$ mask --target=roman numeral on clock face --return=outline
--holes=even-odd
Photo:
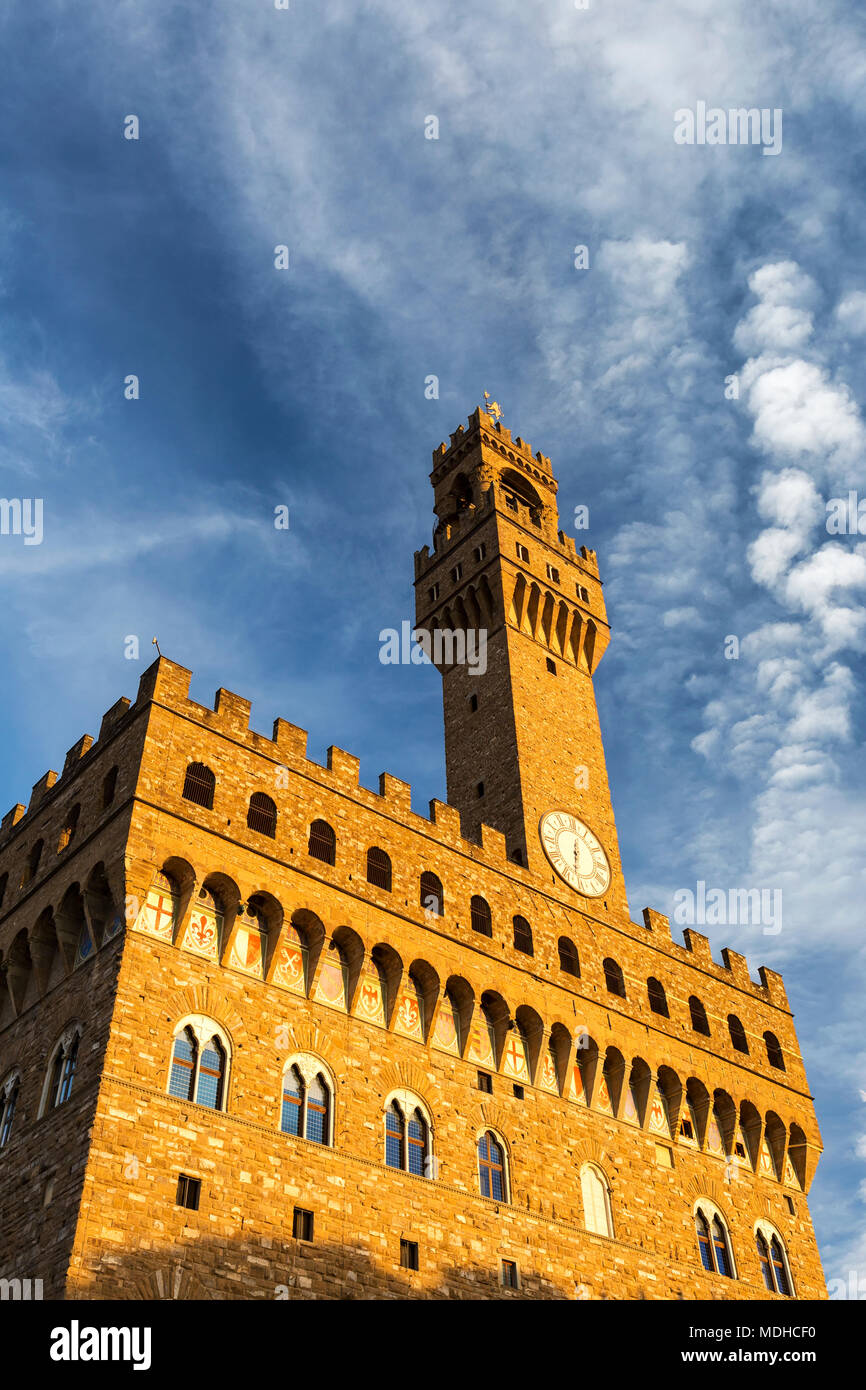
[[[539,836],[546,856],[557,874],[569,885],[585,896],[596,897],[606,892],[610,882],[610,869],[603,847],[591,829],[569,812],[556,811],[545,813],[539,825]],[[582,874],[577,870],[581,859],[585,864],[588,853],[592,867],[590,872]]]

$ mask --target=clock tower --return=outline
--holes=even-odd
[[[592,678],[610,637],[596,555],[560,529],[552,463],[481,408],[434,453],[431,477],[436,517],[432,552],[426,545],[415,557],[416,622],[442,675],[448,802],[460,811],[464,833],[475,839],[484,823],[504,833],[509,857],[548,879],[562,897],[596,916],[629,917]]]

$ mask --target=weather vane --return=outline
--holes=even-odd
[[[491,401],[489,392],[484,391],[485,405],[486,413],[497,421],[501,418],[502,414],[501,406],[495,401]]]

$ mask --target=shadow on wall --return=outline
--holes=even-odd
[[[160,1249],[106,1253],[70,1273],[67,1300],[141,1300],[154,1301],[237,1300],[386,1300],[393,1299],[476,1300],[505,1299],[566,1300],[564,1290],[534,1271],[520,1269],[518,1289],[504,1288],[498,1270],[482,1273],[433,1259],[427,1269],[423,1244],[419,1251],[421,1267],[418,1272],[400,1268],[389,1251],[368,1252],[358,1247],[299,1241],[210,1241],[197,1238],[186,1247],[180,1243]],[[432,1253],[441,1258],[441,1246]]]

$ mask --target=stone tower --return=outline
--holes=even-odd
[[[427,632],[479,630],[485,634],[486,671],[461,660],[442,663],[448,802],[460,810],[465,833],[476,836],[483,822],[503,831],[510,858],[540,873],[549,872],[539,831],[542,816],[561,809],[573,813],[603,847],[609,869],[597,906],[620,915],[628,911],[592,678],[610,639],[596,553],[576,544],[560,527],[552,462],[479,409],[433,455],[434,508],[437,518],[432,555],[426,547],[416,555],[416,621]],[[602,888],[601,876],[589,887]]]

